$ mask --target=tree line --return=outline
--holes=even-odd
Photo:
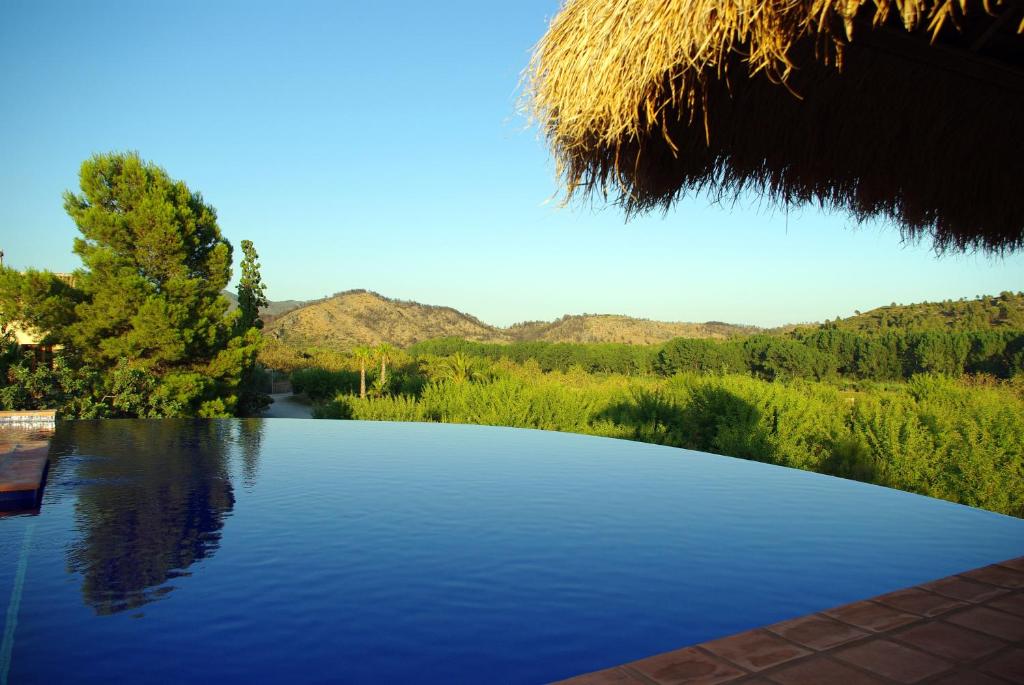
[[[799,330],[783,335],[760,334],[727,340],[679,338],[657,346],[531,342],[502,345],[474,342],[451,338],[428,341],[411,346],[408,351],[413,355],[449,356],[456,353],[489,360],[505,359],[520,363],[532,359],[545,371],[566,371],[575,367],[591,373],[648,374],[667,376],[682,372],[715,373],[743,373],[767,380],[794,378],[821,380],[833,378],[888,381],[906,379],[920,373],[939,373],[948,375],[985,374],[1006,379],[1024,371],[1024,329],[998,329],[963,331],[932,330],[916,332],[891,330],[875,334],[859,333],[831,326],[808,330]]]

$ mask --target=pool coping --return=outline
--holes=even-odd
[[[35,431],[30,432],[23,429],[14,429],[0,422],[0,465],[0,516],[37,511],[41,500],[49,463],[49,430]]]
[[[847,683],[851,685],[932,684],[974,683],[980,685],[1024,682],[1024,557],[1019,557],[864,600],[559,681],[559,685],[716,685],[720,684],[799,685],[818,683]]]
[[[33,428],[52,429],[56,422],[56,410],[50,409],[42,410],[0,410],[0,428]]]

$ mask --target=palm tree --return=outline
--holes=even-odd
[[[382,342],[376,346],[375,350],[376,356],[380,359],[381,367],[380,381],[381,391],[385,388],[387,379],[386,370],[387,363],[393,359],[397,348],[386,342]]]
[[[357,346],[352,352],[354,357],[360,366],[360,399],[366,399],[366,367],[374,359],[374,350],[367,346]]]
[[[475,360],[460,352],[456,352],[444,360],[441,373],[442,378],[455,383],[461,383],[473,380],[478,374]]]

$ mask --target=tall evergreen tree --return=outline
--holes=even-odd
[[[241,263],[241,275],[237,290],[238,302],[238,317],[235,323],[237,334],[244,335],[262,329],[264,323],[259,317],[259,310],[269,304],[265,294],[265,286],[262,281],[258,256],[252,241],[242,240],[243,259]],[[244,369],[239,389],[236,413],[245,416],[257,416],[272,400],[266,393],[267,381],[262,371],[256,367],[255,360]]]
[[[252,242],[248,240],[242,240],[241,245],[243,253],[243,259],[241,265],[241,275],[237,290],[238,304],[240,315],[237,326],[243,331],[249,328],[263,329],[263,322],[259,317],[259,310],[269,304],[265,294],[265,287],[261,278],[258,256]]]
[[[171,179],[162,168],[142,160],[136,153],[97,155],[83,163],[80,173],[81,194],[65,193],[65,207],[83,235],[75,240],[74,251],[82,258],[84,268],[75,277],[84,300],[75,309],[77,321],[67,328],[69,341],[88,364],[102,370],[112,370],[121,359],[157,378],[159,400],[177,414],[207,416],[226,416],[236,409],[238,386],[244,370],[252,365],[259,343],[258,331],[234,332],[233,320],[227,315],[228,301],[220,294],[230,279],[232,248],[218,228],[215,210],[182,182]]]

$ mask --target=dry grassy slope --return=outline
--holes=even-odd
[[[513,338],[519,340],[537,340],[551,342],[569,342],[584,343],[603,342],[637,344],[658,344],[677,337],[698,338],[724,338],[737,333],[754,332],[755,328],[719,323],[698,323],[666,322],[632,318],[621,315],[578,315],[564,317],[554,322],[531,322],[514,326],[507,330]]]
[[[373,344],[386,341],[402,347],[424,340],[443,337],[455,337],[482,342],[542,341],[551,342],[612,342],[638,344],[657,344],[676,337],[722,338],[732,334],[754,332],[755,328],[714,322],[704,324],[672,323],[638,319],[617,315],[589,315],[567,316],[553,322],[529,322],[502,329],[488,325],[469,315],[450,308],[393,300],[365,291],[350,291],[309,304],[284,314],[268,325],[266,333],[290,345],[344,348],[359,344]]]
[[[272,322],[265,332],[285,343],[307,346],[339,347],[386,342],[402,347],[427,339],[450,336],[483,342],[502,342],[508,339],[501,330],[487,325],[471,316],[449,308],[388,299],[375,293],[364,291],[349,291],[305,306],[287,313]]]

